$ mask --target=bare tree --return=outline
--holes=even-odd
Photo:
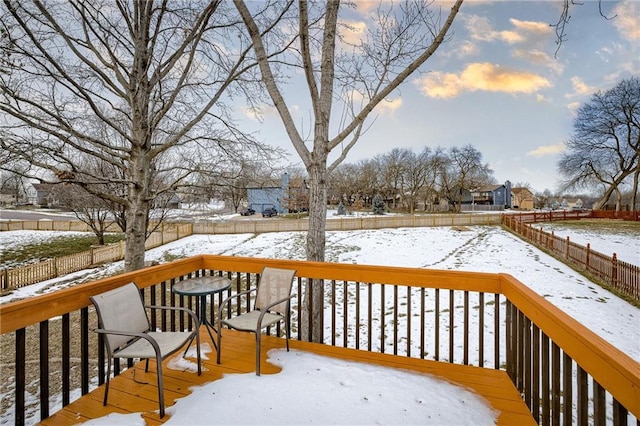
[[[381,178],[383,182],[381,193],[385,200],[392,200],[392,208],[397,209],[397,201],[402,202],[403,193],[405,188],[406,168],[412,154],[410,150],[406,148],[393,148],[391,151],[375,158],[381,169]]]
[[[54,186],[51,192],[62,206],[72,211],[77,218],[82,222],[88,225],[96,237],[99,245],[104,245],[106,241],[104,237],[108,226],[112,220],[112,216],[108,205],[103,199],[92,194],[87,191],[80,185],[69,183],[62,183]]]
[[[11,195],[14,204],[24,203],[28,202],[28,193],[27,186],[30,185],[26,180],[24,176],[25,172],[29,169],[27,165],[13,164],[8,164],[6,169],[0,173],[0,193]]]
[[[465,191],[470,191],[493,181],[492,176],[493,172],[488,165],[482,162],[482,154],[475,148],[471,145],[467,145],[461,148],[454,147],[449,150],[447,163],[441,173],[443,192],[454,205],[456,211],[460,211]]]
[[[251,136],[239,131],[232,122],[227,104],[231,96],[246,95],[251,104],[258,100],[259,76],[251,74],[255,63],[247,59],[252,43],[244,35],[242,23],[228,3],[217,0],[181,2],[109,0],[83,1],[40,0],[26,1],[3,0],[1,33],[4,56],[12,59],[1,64],[10,71],[0,74],[1,148],[45,171],[38,177],[51,181],[59,180],[80,185],[89,192],[122,207],[126,217],[126,241],[125,270],[132,270],[144,266],[144,246],[151,203],[157,193],[175,189],[197,169],[193,161],[206,162],[212,159],[247,156],[259,149]],[[78,158],[88,156],[113,164],[123,172],[116,178],[89,172],[78,167]],[[101,192],[97,189],[111,183],[126,187],[125,194]],[[154,189],[154,180],[165,185]]]
[[[581,106],[574,121],[574,133],[566,143],[566,149],[558,163],[559,172],[565,177],[565,187],[569,189],[601,187],[603,191],[601,199],[593,205],[593,209],[601,209],[616,193],[616,209],[620,208],[622,186],[630,183],[632,187],[632,205],[635,206],[638,194],[638,181],[640,174],[640,78],[633,77],[620,82],[610,90],[596,92],[588,102]]]
[[[301,0],[296,4],[292,1],[281,4],[281,14],[295,15],[298,26],[291,32],[298,41],[297,49],[290,49],[277,65],[269,61],[269,51],[261,32],[273,24],[262,21],[263,15],[252,14],[244,0],[233,0],[250,34],[265,85],[293,146],[307,169],[310,189],[310,214],[306,248],[307,260],[324,261],[328,178],[328,172],[341,163],[366,129],[365,122],[377,105],[389,96],[414,72],[429,59],[444,41],[463,0],[457,0],[445,20],[424,1],[407,1],[398,6],[391,3],[380,3],[374,28],[367,31],[366,40],[348,45],[339,25],[340,1],[313,3]],[[283,96],[282,83],[275,78],[274,69],[287,63],[303,71],[308,91],[308,100],[312,116],[309,139],[296,124],[291,113],[292,103],[288,103]],[[303,330],[303,335],[311,341],[322,341],[323,283],[316,281],[312,287],[306,289],[305,304],[312,326]],[[337,120],[333,113],[335,104],[342,105],[343,115]],[[339,149],[338,157],[329,164],[329,154]],[[335,129],[336,134],[330,137],[331,129]],[[297,99],[303,95],[296,92]]]
[[[420,196],[424,194],[428,187],[427,186],[432,180],[435,174],[435,169],[433,169],[431,149],[426,146],[419,154],[410,150],[406,157],[404,170],[403,187],[401,194],[403,202],[410,213],[413,213]]]

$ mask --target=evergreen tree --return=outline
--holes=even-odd
[[[345,215],[346,213],[344,205],[342,201],[340,201],[340,202],[337,209],[337,215]]]
[[[378,215],[382,215],[385,213],[386,207],[381,195],[380,194],[376,194],[373,199],[372,207],[373,209],[373,214]]]

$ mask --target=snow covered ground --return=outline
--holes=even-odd
[[[640,361],[640,310],[608,292],[565,265],[498,227],[481,226],[465,228],[437,227],[328,232],[326,260],[332,262],[486,272],[507,272],[635,359]],[[282,232],[278,233],[222,235],[194,235],[146,252],[146,260],[161,260],[166,257],[187,257],[200,254],[214,254],[304,260],[305,232]],[[26,287],[0,298],[0,304],[23,298],[112,274],[122,269],[122,261],[102,267],[73,274]],[[618,234],[615,238],[618,257],[632,261],[638,257],[639,236]],[[57,234],[47,231],[12,231],[0,233],[0,248],[10,246],[23,238],[33,240],[34,234],[41,233],[42,239]],[[594,234],[583,237],[590,241],[593,249],[606,253],[607,248],[599,249],[613,239],[608,235]]]
[[[618,260],[636,265],[640,265],[640,232],[636,234],[630,233],[629,229],[620,229],[616,230],[615,227],[608,228],[605,234],[599,233],[592,230],[573,227],[565,224],[561,222],[543,223],[534,225],[537,229],[541,228],[546,232],[554,232],[554,235],[564,238],[569,237],[570,241],[585,246],[590,243],[591,249],[608,256],[617,255]]]
[[[504,272],[509,273],[634,359],[640,362],[640,310],[606,291],[565,265],[498,227],[482,226],[466,228],[449,227],[370,230],[327,233],[327,261],[358,264],[369,264],[485,272]],[[461,403],[474,408],[459,411],[458,423],[492,424],[496,416],[487,406],[479,408],[460,390],[443,390],[421,396],[415,390],[434,386],[426,382],[384,390],[386,396],[408,389],[408,394],[375,399],[379,380],[368,383],[366,378],[380,374],[391,374],[388,380],[403,383],[405,379],[396,375],[402,372],[366,371],[297,353],[290,354],[274,352],[269,357],[284,367],[283,373],[266,380],[261,379],[260,386],[273,386],[270,391],[296,395],[297,399],[286,403],[287,407],[296,406],[307,407],[305,420],[289,418],[289,423],[316,422],[329,424],[350,423],[371,424],[391,412],[400,423],[449,423],[438,415],[429,420],[422,415],[419,420],[406,418],[404,413],[415,408],[414,404],[425,404],[427,412],[439,413],[438,407]],[[267,258],[304,259],[305,232],[284,232],[280,233],[227,235],[198,235],[186,238],[149,251],[146,256],[147,260],[162,260],[166,255],[186,257],[203,253]],[[202,419],[207,415],[193,407],[209,407],[213,398],[217,404],[223,404],[225,413],[238,412],[239,418],[225,417],[223,422],[229,424],[245,423],[247,407],[230,406],[232,400],[243,400],[248,387],[254,386],[255,374],[235,377],[231,375],[180,401],[171,410],[174,424],[212,424]],[[88,281],[121,269],[122,263],[117,263],[27,287],[0,299],[0,303],[54,290],[81,281]],[[613,251],[608,244],[614,239],[617,245],[614,250],[620,258],[638,264],[638,235],[585,235],[593,249],[605,253]],[[145,424],[138,414],[126,416],[114,416],[96,421],[91,424]],[[0,249],[23,238],[34,238],[29,232],[0,232]],[[348,400],[333,387],[354,386],[350,391],[374,403]],[[277,406],[274,401],[264,401],[264,404],[254,403],[251,409],[272,412],[291,409]],[[314,399],[320,391],[306,392],[305,389],[318,389],[335,398],[317,404]],[[338,367],[344,376],[341,380],[330,374],[310,375],[317,367],[323,371],[334,371]],[[309,377],[308,386],[288,388],[288,382],[297,383],[300,378]],[[282,423],[288,423],[280,417],[267,417],[263,422]],[[357,408],[362,405],[373,417],[365,417]],[[329,408],[336,413],[334,417],[322,417]],[[565,236],[561,231],[556,230],[556,235]],[[433,378],[419,376],[417,380]],[[412,401],[410,406],[401,402]],[[286,379],[278,382],[278,376]],[[308,359],[305,365],[298,364]]]

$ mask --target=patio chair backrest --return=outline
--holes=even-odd
[[[121,287],[90,297],[97,311],[100,327],[107,330],[116,330],[120,331],[141,333],[149,330],[150,325],[146,313],[139,291],[135,283],[130,283]],[[119,347],[131,339],[131,336],[126,336],[107,334],[105,336],[107,343],[108,350],[112,353]]]
[[[296,272],[295,270],[291,270],[265,267],[262,272],[258,286],[257,294],[255,302],[255,309],[261,310],[273,302],[289,297],[291,293],[293,278]],[[270,308],[270,312],[276,312],[282,314],[287,314],[288,302],[283,302]]]

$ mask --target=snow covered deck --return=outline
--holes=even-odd
[[[430,375],[461,386],[483,398],[498,414],[498,425],[520,425],[535,424],[532,415],[505,371],[431,361],[303,342],[293,340],[290,349],[346,360],[372,364]],[[127,370],[111,381],[108,406],[103,406],[104,384],[41,422],[44,425],[71,425],[106,416],[112,413],[140,413],[147,425],[162,424],[171,418],[170,413],[160,420],[158,412],[155,370],[151,365],[148,373],[144,373],[144,363],[138,363],[135,367]],[[165,399],[169,413],[175,399],[182,398],[190,394],[190,387],[221,379],[223,374],[251,373],[255,371],[255,344],[254,335],[224,329],[223,336],[224,342],[221,365],[216,365],[214,352],[209,354],[209,359],[204,361],[204,370],[201,376],[191,372],[176,371],[166,367],[172,358],[165,361]],[[284,339],[271,336],[263,336],[262,375],[279,374],[280,368],[268,362],[266,354],[271,349],[284,347]],[[215,394],[209,398],[211,409],[211,422],[215,424],[216,411],[232,408],[218,405]],[[313,423],[313,419],[292,419],[292,423]],[[201,333],[202,342],[209,342],[209,335],[202,328]],[[472,413],[458,413],[463,418],[469,418]],[[341,411],[340,407],[326,407],[327,410]],[[254,376],[257,387],[263,377]],[[269,414],[265,413],[264,422],[269,423]],[[406,401],[408,406],[414,401]]]

